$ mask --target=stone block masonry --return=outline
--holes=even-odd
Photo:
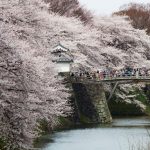
[[[110,123],[112,122],[112,118],[108,107],[105,95],[105,92],[102,84],[100,83],[72,83],[72,85],[75,97],[76,103],[78,110],[79,117],[81,121],[84,120],[84,122],[89,123]]]

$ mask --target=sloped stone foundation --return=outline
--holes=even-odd
[[[105,95],[105,90],[104,92],[103,86],[102,84],[90,83],[73,83],[72,85],[75,97],[76,105],[80,121],[86,123],[108,123],[112,122],[112,118],[108,107]]]

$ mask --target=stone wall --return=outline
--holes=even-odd
[[[110,113],[109,110],[106,99],[104,90],[102,84],[90,83],[73,83],[72,85],[75,97],[76,105],[79,116],[81,122],[88,123],[108,123],[112,122],[112,118]]]

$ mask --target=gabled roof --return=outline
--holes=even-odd
[[[53,52],[52,53],[66,52],[70,51],[69,50],[69,49],[65,47],[60,43],[58,45],[53,48]]]

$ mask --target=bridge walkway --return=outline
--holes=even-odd
[[[134,84],[141,83],[150,83],[150,76],[138,76],[140,77],[132,76],[128,76],[126,77],[108,77],[104,79],[101,79],[101,80],[97,78],[97,80],[95,77],[95,79],[79,77],[71,78],[72,83],[90,83],[99,84],[108,83],[106,84],[110,83],[114,83],[114,86],[111,92],[107,101],[109,102],[111,99],[116,90],[116,89],[119,84],[129,84],[136,83]]]
[[[119,82],[119,84],[124,83],[122,84],[126,83],[129,84],[127,83],[133,82],[137,83],[138,82],[150,82],[150,76],[139,76],[138,78],[135,76],[129,76],[127,77],[108,77],[104,79],[94,78],[95,79],[89,78],[88,78],[80,77],[82,78],[78,77],[74,77],[72,78],[71,76],[71,81],[74,82],[82,82],[80,83],[87,82],[102,83],[114,83]]]

